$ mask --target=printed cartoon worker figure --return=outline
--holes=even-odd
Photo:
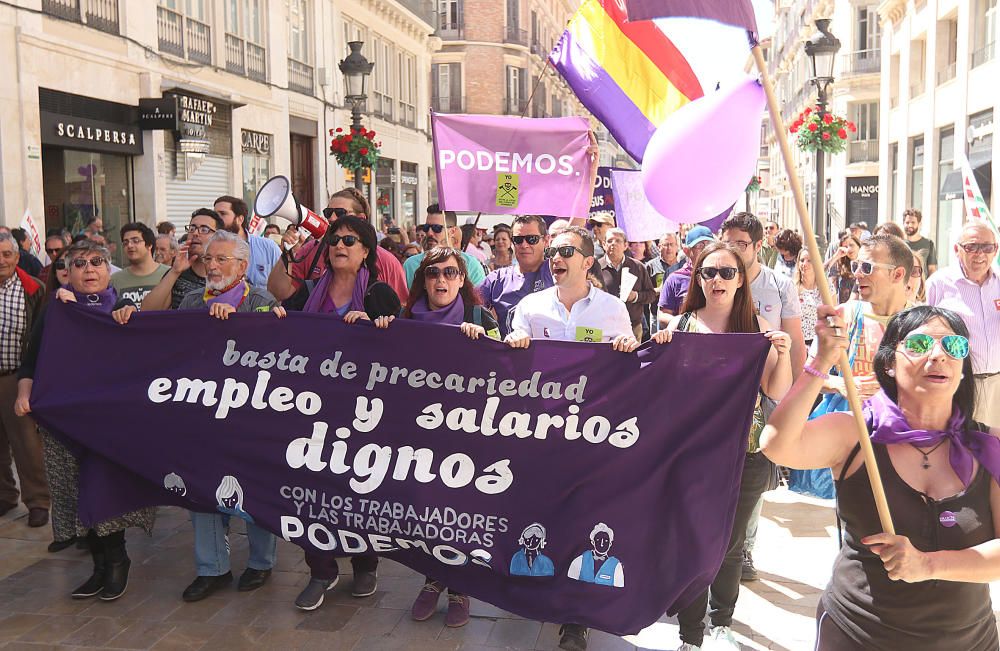
[[[568,571],[569,578],[595,584],[616,587],[624,587],[624,573],[622,564],[616,557],[608,555],[614,538],[613,530],[604,523],[598,523],[593,529],[590,535],[592,549],[584,552],[573,560]]]
[[[546,529],[539,523],[532,523],[524,529],[519,539],[519,544],[523,547],[513,555],[510,565],[510,574],[520,576],[554,576],[554,566],[551,560],[540,551],[546,546]]]
[[[232,476],[224,476],[217,490],[216,495],[218,505],[217,510],[223,513],[238,517],[250,523],[254,523],[253,517],[243,510],[243,505],[244,495],[241,487],[237,479]]]
[[[186,496],[186,487],[182,478],[175,473],[172,472],[164,476],[164,489],[181,496]]]

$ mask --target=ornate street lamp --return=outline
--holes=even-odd
[[[368,95],[367,81],[375,64],[367,60],[361,52],[364,45],[363,41],[353,41],[348,43],[350,52],[346,58],[340,61],[338,66],[344,77],[346,101],[350,103],[352,114],[352,130],[361,130],[361,117]],[[363,187],[363,168],[354,169],[354,185],[360,191]]]
[[[841,46],[841,42],[829,31],[830,19],[817,19],[815,23],[818,31],[807,40],[804,47],[806,55],[810,57],[813,76],[809,81],[817,87],[817,106],[819,118],[822,119],[826,112],[828,100],[827,91],[834,80],[833,73],[835,57]],[[816,150],[816,193],[814,229],[821,248],[826,244],[828,236],[825,203],[825,153],[821,150]]]

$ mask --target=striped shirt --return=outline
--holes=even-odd
[[[929,305],[949,309],[959,314],[970,331],[970,344],[974,374],[1000,373],[1000,268],[993,266],[986,281],[981,286],[966,278],[958,264],[936,271],[927,282],[927,301]]]
[[[16,272],[5,281],[0,284],[0,374],[6,374],[18,369],[21,363],[21,352],[22,336],[27,325],[25,292]]]

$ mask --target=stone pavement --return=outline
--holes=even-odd
[[[133,562],[128,592],[116,602],[72,601],[67,594],[90,574],[89,554],[72,548],[52,555],[45,552],[51,530],[27,528],[23,508],[0,519],[0,649],[35,649],[104,648],[173,650],[280,649],[320,649],[336,651],[405,650],[557,649],[557,625],[526,620],[474,599],[471,622],[460,630],[443,626],[444,598],[440,615],[421,623],[411,621],[408,610],[422,583],[422,576],[389,560],[381,563],[378,593],[366,599],[350,597],[350,565],[342,564],[347,573],[320,609],[308,614],[297,610],[292,602],[309,578],[300,549],[280,541],[277,566],[268,585],[253,593],[238,593],[234,587],[193,605],[182,602],[179,595],[193,578],[191,525],[184,510],[162,508],[153,537],[131,531],[128,549]],[[762,580],[743,585],[733,627],[746,649],[805,651],[812,648],[814,612],[818,597],[827,580],[837,545],[832,503],[803,498],[782,489],[768,494],[754,556]],[[642,649],[673,650],[679,643],[675,619],[665,617],[639,634],[624,639],[592,631],[591,650]],[[232,535],[234,575],[245,567],[247,552],[245,535]]]

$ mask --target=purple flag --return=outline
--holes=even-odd
[[[617,225],[625,231],[629,241],[647,241],[656,240],[669,231],[678,232],[679,226],[663,216],[649,203],[642,185],[641,172],[637,170],[613,170],[611,174],[615,205],[617,212]]]
[[[375,551],[468,594],[528,618],[556,622],[576,622],[618,634],[631,634],[692,601],[714,578],[729,541],[755,399],[769,344],[762,335],[701,335],[678,333],[669,345],[648,344],[636,354],[621,354],[602,344],[536,341],[526,350],[513,350],[494,340],[470,341],[454,327],[401,320],[381,331],[366,323],[350,325],[327,315],[291,313],[281,321],[268,314],[234,314],[225,322],[197,312],[141,313],[124,326],[70,304],[52,303],[30,402],[39,423],[80,450],[79,510],[88,524],[143,505],[174,504],[201,511],[227,513],[255,523],[312,552],[341,555]],[[143,355],[107,359],[106,350],[143,350]]]
[[[743,28],[756,34],[757,30],[756,17],[750,0],[625,0],[627,13],[629,21],[639,21],[675,17],[704,18]]]
[[[443,210],[476,211],[495,214],[545,214],[563,217],[587,217],[592,192],[589,185],[591,165],[587,152],[589,145],[589,123],[583,117],[549,118],[528,118],[482,115],[451,115],[432,113],[433,142],[438,186],[438,200]]]

